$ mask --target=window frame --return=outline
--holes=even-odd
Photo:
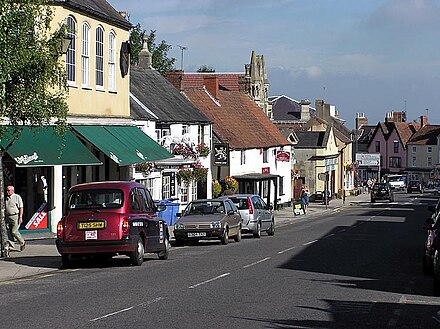
[[[90,31],[91,29],[89,23],[84,22],[81,26],[81,84],[83,88],[90,88],[90,35],[91,35]]]
[[[97,90],[104,90],[104,28],[100,25],[95,28],[95,48],[96,46],[95,53],[95,84]]]
[[[76,31],[77,21],[73,16],[69,15],[66,19],[67,31],[67,35],[71,40],[68,49],[66,53],[66,75],[68,84],[75,87],[76,81]]]
[[[112,92],[116,92],[116,35],[114,31],[110,31],[108,35],[108,90]]]

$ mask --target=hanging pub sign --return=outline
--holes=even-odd
[[[224,143],[215,143],[213,144],[214,154],[214,165],[222,166],[226,166],[229,165],[229,145]]]
[[[279,150],[276,153],[276,159],[277,161],[290,162],[290,152]]]
[[[270,174],[270,167],[263,167],[262,170],[262,174]]]

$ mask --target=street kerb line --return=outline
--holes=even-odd
[[[193,289],[205,284],[219,279],[227,276],[231,274],[232,273],[225,273],[223,274],[213,278],[196,284],[189,287],[187,288],[192,289]]]
[[[243,268],[247,268],[258,264],[268,260],[272,257],[267,257],[265,258],[250,264],[243,266]]]
[[[165,298],[161,297],[158,297],[154,299],[146,302],[145,302],[117,311],[113,312],[97,318],[90,320],[90,322],[94,322],[97,321],[122,313],[129,311],[137,307],[141,307],[147,305],[157,302]]]

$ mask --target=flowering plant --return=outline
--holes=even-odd
[[[175,145],[172,151],[173,154],[178,155],[182,155],[186,160],[186,158],[195,157],[195,152],[187,145],[183,143],[178,143],[180,144]]]
[[[154,164],[151,162],[143,162],[141,163],[137,163],[135,166],[135,170],[141,172],[145,175],[147,176],[151,173],[154,168]]]
[[[193,171],[192,168],[182,168],[178,170],[176,176],[177,176],[177,180],[179,184],[183,182],[184,183],[187,185],[194,179],[193,175]]]
[[[198,160],[193,166],[193,179],[196,181],[205,182],[207,177],[208,169],[203,167],[203,166]]]
[[[212,193],[214,197],[218,197],[221,193],[222,192],[222,188],[220,182],[218,180],[214,179],[213,178],[212,185]]]
[[[201,156],[208,156],[210,152],[210,150],[208,146],[204,143],[199,143],[201,144],[198,144],[196,149],[197,153]]]
[[[238,183],[236,179],[230,176],[226,176],[222,181],[222,185],[224,188],[224,190],[230,190],[235,193],[238,189],[239,184]]]

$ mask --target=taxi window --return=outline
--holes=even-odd
[[[153,205],[152,199],[148,191],[142,188],[139,188],[138,191],[139,191],[140,201],[141,210],[144,211],[148,211],[152,209],[152,203]]]
[[[138,193],[136,193],[136,189],[132,189],[130,192],[130,200],[133,211],[140,211],[141,208],[139,200]]]

